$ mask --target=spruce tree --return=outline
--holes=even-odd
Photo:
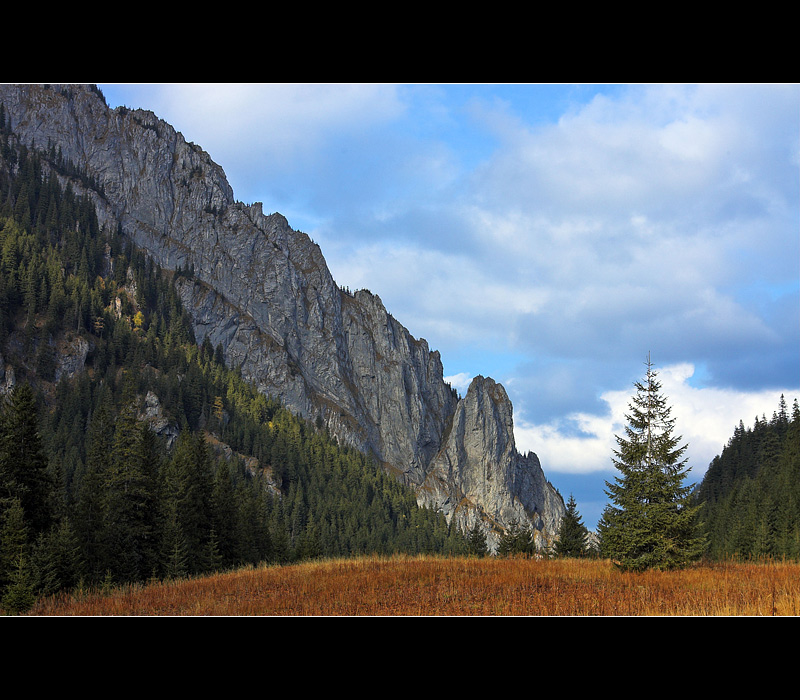
[[[47,533],[40,534],[32,550],[30,561],[37,595],[52,595],[61,590],[74,588],[85,578],[86,570],[81,554],[79,543],[69,518],[64,518]]]
[[[230,472],[230,467],[227,461],[221,460],[214,477],[211,506],[213,530],[220,559],[219,567],[229,567],[236,563],[237,559],[236,520],[237,515],[236,496],[234,485]]]
[[[634,383],[636,391],[629,406],[625,436],[616,436],[618,448],[615,452],[614,465],[622,473],[612,482],[606,482],[607,494],[612,501],[606,507],[598,527],[601,543],[601,553],[625,570],[642,571],[649,568],[669,569],[682,567],[701,556],[704,544],[696,531],[696,515],[698,507],[690,504],[690,487],[682,485],[687,470],[683,454],[689,445],[679,445],[682,437],[674,435],[675,422],[666,398],[660,393],[661,387],[648,355],[645,381]]]
[[[74,512],[74,526],[89,582],[98,582],[102,580],[108,566],[107,556],[108,552],[104,536],[105,504],[104,483],[109,470],[113,451],[114,425],[110,395],[106,389],[99,399],[88,423],[87,434],[87,454],[85,470],[76,487],[77,494]]]
[[[0,516],[0,592],[4,589],[11,581],[20,560],[27,559],[29,544],[28,530],[25,524],[23,506],[18,498],[12,498]]]
[[[553,554],[558,557],[582,557],[587,555],[587,540],[588,532],[577,510],[577,504],[571,494],[566,506],[566,511],[560,526],[557,540],[553,549]]]
[[[528,526],[522,526],[514,520],[509,527],[504,529],[499,539],[496,552],[497,556],[503,557],[516,556],[532,556],[536,551],[536,547],[533,533]]]
[[[155,449],[148,426],[138,420],[135,403],[131,401],[123,407],[116,421],[112,457],[104,482],[105,543],[109,557],[109,565],[116,581],[129,581],[144,580],[151,572],[156,561],[155,526],[155,473],[157,469]]]
[[[469,556],[484,557],[489,553],[486,534],[486,530],[480,519],[476,519],[475,523],[467,535],[467,550]]]
[[[0,504],[17,497],[21,504],[31,540],[49,528],[54,518],[54,488],[38,427],[38,414],[35,395],[29,384],[24,383],[17,386],[11,394],[9,400],[0,407]]]
[[[202,433],[194,437],[186,428],[179,436],[171,459],[165,464],[164,485],[164,511],[166,558],[173,558],[179,550],[190,574],[200,573],[208,568],[206,558],[213,520],[212,509],[213,474],[209,450]]]
[[[0,604],[6,614],[16,614],[27,612],[36,603],[36,596],[32,581],[32,575],[26,558],[21,556],[17,560],[11,576],[11,581],[4,592]]]

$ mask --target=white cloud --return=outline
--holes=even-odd
[[[453,375],[444,377],[444,381],[449,384],[459,392],[462,396],[465,395],[473,378],[473,376],[468,373],[463,372]]]
[[[519,313],[531,313],[541,300],[541,291],[535,288],[521,289],[518,280],[501,278],[493,275],[478,261],[457,251],[450,253],[391,241],[343,249],[337,248],[335,240],[321,240],[333,277],[352,289],[366,288],[380,296],[390,312],[416,337],[424,337],[437,349],[441,349],[441,341],[477,344],[483,346],[499,342],[506,345],[513,330],[513,320]]]
[[[696,368],[687,362],[656,369],[663,393],[672,409],[672,417],[676,419],[675,433],[688,445],[687,454],[692,480],[701,478],[713,458],[721,452],[741,419],[748,428],[752,426],[755,418],[765,416],[769,419],[777,409],[781,393],[790,407],[798,389],[750,391],[693,386],[691,382]],[[603,392],[602,398],[609,410],[600,416],[576,411],[562,419],[539,425],[515,419],[515,440],[520,451],[537,453],[546,472],[586,474],[613,470],[612,458],[616,443],[615,436],[623,434],[630,402],[635,390],[631,388]]]
[[[214,149],[222,163],[242,160],[243,155],[255,156],[261,167],[271,167],[270,159],[279,159],[282,169],[297,167],[296,159],[304,159],[326,147],[326,140],[346,134],[353,134],[397,118],[404,110],[395,86],[387,84],[299,84],[295,83],[253,84],[228,83],[214,84],[189,83],[161,86],[156,97],[161,109],[185,132],[185,136],[207,149]]]

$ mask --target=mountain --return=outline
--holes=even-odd
[[[101,228],[119,232],[163,269],[177,271],[175,286],[199,344],[207,342],[262,393],[277,399],[289,410],[326,428],[342,443],[374,456],[385,470],[413,489],[419,503],[439,510],[466,532],[478,522],[485,527],[490,547],[513,523],[531,528],[540,547],[553,540],[565,510],[563,499],[545,477],[536,454],[519,455],[514,442],[512,405],[503,387],[488,377],[476,376],[463,398],[444,381],[440,354],[412,334],[388,312],[377,295],[365,290],[351,293],[336,285],[319,247],[278,213],[264,214],[259,203],[248,205],[237,201],[222,169],[203,151],[150,111],[108,107],[97,87],[86,85],[2,85],[0,95],[6,126],[28,147],[57,155],[84,175],[72,185],[93,202]]]
[[[199,346],[176,289],[183,272],[162,270],[118,231],[101,229],[91,200],[71,186],[92,179],[54,152],[30,151],[9,130],[0,104],[0,490],[0,614],[28,610],[36,598],[69,590],[203,574],[247,566],[291,563],[310,558],[400,554],[483,555],[487,549],[476,532],[467,537],[441,513],[418,505],[415,494],[363,453],[338,443],[322,425],[305,420],[259,392],[205,339]]]

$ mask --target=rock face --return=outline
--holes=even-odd
[[[442,448],[433,461],[423,485],[427,502],[432,503],[450,518],[455,517],[469,529],[477,521],[483,521],[492,531],[499,531],[512,522],[532,524],[537,544],[544,546],[549,533],[557,532],[563,513],[563,500],[546,481],[538,459],[533,453],[523,456],[517,452],[513,435],[512,406],[504,388],[492,379],[479,376],[473,379],[465,396],[457,405],[449,432]]]
[[[148,110],[109,109],[101,95],[91,86],[2,85],[0,95],[7,121],[24,144],[44,149],[53,147],[98,183],[88,191],[95,201],[101,225],[120,229],[165,269],[194,271],[177,282],[184,305],[193,317],[198,343],[208,336],[214,348],[221,344],[228,364],[239,368],[261,391],[280,398],[290,409],[312,420],[320,417],[338,440],[372,452],[385,468],[415,489],[420,503],[439,508],[465,528],[479,520],[487,526],[491,546],[499,533],[513,522],[535,527],[541,542],[552,540],[564,511],[563,500],[545,479],[536,455],[518,455],[513,438],[512,407],[503,388],[490,379],[476,378],[463,400],[443,379],[442,359],[389,314],[378,296],[364,290],[351,294],[340,289],[330,274],[320,248],[304,233],[293,230],[281,214],[264,215],[260,205],[236,202],[223,171],[205,153]]]

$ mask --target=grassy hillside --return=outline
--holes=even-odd
[[[609,562],[593,559],[367,557],[315,561],[280,567],[258,567],[201,578],[125,588],[104,593],[74,595],[41,602],[31,613],[38,615],[160,615],[383,616],[460,615],[607,616],[763,616],[800,614],[800,563],[723,563],[671,572],[622,573]]]

